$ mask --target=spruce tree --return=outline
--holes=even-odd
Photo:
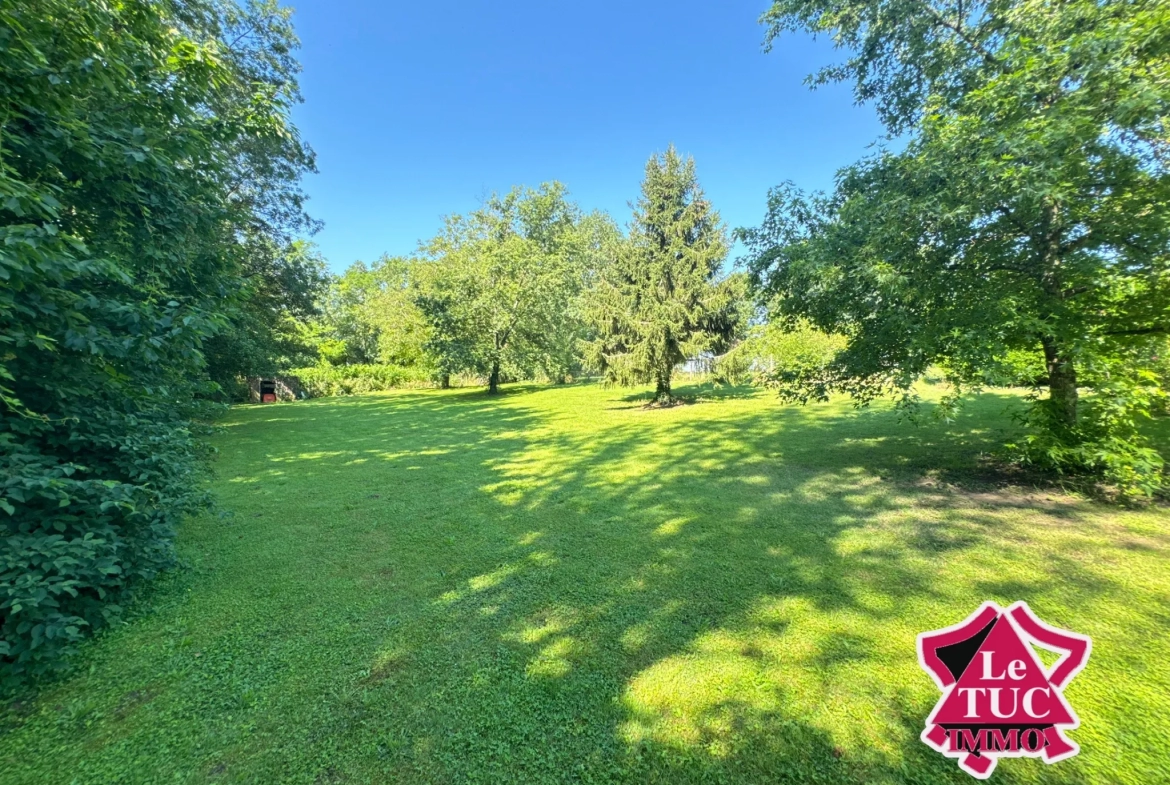
[[[652,156],[647,163],[639,201],[635,205],[627,241],[618,244],[596,290],[591,310],[597,335],[589,346],[588,357],[609,381],[621,384],[655,383],[655,404],[672,404],[671,375],[674,367],[688,357],[718,346],[738,322],[733,316],[736,305],[731,289],[717,279],[728,252],[728,237],[719,216],[705,197],[696,177],[693,157],[684,160],[671,145],[665,154]]]

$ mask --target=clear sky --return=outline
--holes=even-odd
[[[765,55],[759,16],[767,0],[693,0],[566,3],[549,0],[439,0],[420,4],[379,0],[293,0],[304,69],[301,80],[305,101],[294,113],[298,127],[317,153],[320,173],[308,178],[309,211],[326,225],[315,239],[334,271],[385,254],[407,254],[438,229],[442,215],[469,211],[489,192],[560,179],[583,209],[605,209],[624,225],[648,156],[672,143],[695,158],[700,181],[729,226],[757,224],[762,216],[768,187],[788,179],[805,188],[829,188],[836,169],[867,154],[882,131],[870,106],[855,107],[848,85],[809,90],[802,80],[817,67],[842,57],[825,42],[789,34]]]

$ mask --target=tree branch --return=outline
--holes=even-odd
[[[1103,334],[1110,336],[1128,336],[1147,335],[1170,334],[1170,327],[1162,326],[1153,326],[1155,327],[1140,328],[1112,331],[1108,331]]]
[[[934,19],[937,25],[950,30],[972,49],[981,56],[987,64],[1000,71],[1004,71],[1003,63],[983,47],[981,43],[971,38],[962,26],[961,22],[951,22],[930,4],[929,0],[923,0],[922,5]]]

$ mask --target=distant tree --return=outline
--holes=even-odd
[[[800,320],[790,323],[779,320],[769,320],[752,325],[742,341],[720,359],[717,373],[728,381],[734,383],[750,380],[777,388],[787,398],[798,398],[805,393],[807,380],[820,374],[831,365],[846,342],[844,336],[827,334]]]
[[[419,271],[426,262],[416,258],[384,256],[370,267],[370,277],[374,286],[373,291],[366,301],[365,315],[369,322],[376,326],[378,359],[381,363],[406,367],[412,366],[421,367],[432,365],[431,359],[426,352],[429,329],[425,316],[415,301]]]
[[[564,331],[572,328],[572,306],[587,279],[590,262],[590,235],[579,209],[567,200],[565,187],[553,182],[536,190],[517,188],[502,196],[492,196],[479,211],[449,218],[443,231],[424,248],[430,262],[421,270],[415,299],[429,325],[426,349],[433,357],[440,376],[466,371],[487,377],[490,393],[497,393],[504,375],[526,376],[535,368],[549,366],[564,348]]]
[[[578,275],[574,275],[564,313],[545,337],[535,358],[535,371],[545,379],[558,383],[589,372],[582,352],[594,333],[587,314],[590,292],[595,287],[605,263],[622,239],[621,230],[607,213],[595,212],[581,217],[577,227],[577,241],[581,246],[582,259]]]
[[[425,366],[429,360],[425,352],[428,328],[425,318],[415,302],[419,271],[424,262],[413,258],[384,256],[371,264],[357,262],[332,281],[322,303],[320,317],[313,326],[314,342],[323,360],[333,364],[384,364],[405,367]]]
[[[615,255],[603,271],[592,294],[589,312],[597,335],[588,345],[588,359],[611,381],[621,384],[655,383],[655,403],[671,404],[671,374],[677,363],[704,350],[717,349],[742,325],[734,282],[720,281],[719,275],[729,250],[726,230],[698,184],[693,158],[683,159],[671,145],[665,154],[652,156],[646,166],[644,178],[627,240],[615,245]]]
[[[912,384],[932,365],[940,366],[958,395],[1010,377],[1004,361],[1027,351],[1042,365],[1047,398],[1037,398],[1026,419],[1030,434],[1018,446],[1024,459],[1059,470],[1097,470],[1125,489],[1149,493],[1162,483],[1161,461],[1138,427],[1162,392],[1151,367],[1160,337],[1170,331],[1170,171],[1165,121],[1170,103],[1170,7],[1167,3],[1011,0],[1003,2],[936,0],[780,0],[764,17],[771,39],[788,29],[826,33],[852,52],[847,62],[819,73],[817,82],[853,79],[859,100],[872,100],[892,133],[906,136],[902,152],[881,154],[841,171],[833,195],[806,197],[786,187],[773,192],[763,226],[743,232],[756,282],[778,300],[781,313],[848,336],[848,345],[831,366],[806,379],[805,392],[816,398],[840,389],[866,400],[892,391],[913,402]],[[1095,394],[1081,401],[1083,387]]]
[[[315,347],[322,362],[335,365],[377,363],[379,354],[378,345],[379,329],[371,319],[369,302],[374,294],[374,277],[365,263],[357,262],[340,275],[332,276],[319,305],[320,316],[308,325],[308,339]]]

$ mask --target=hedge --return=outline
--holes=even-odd
[[[303,390],[311,397],[326,397],[387,390],[396,388],[428,386],[432,383],[429,374],[417,368],[377,364],[355,364],[339,366],[316,366],[291,370],[286,375],[295,376],[300,382]]]

